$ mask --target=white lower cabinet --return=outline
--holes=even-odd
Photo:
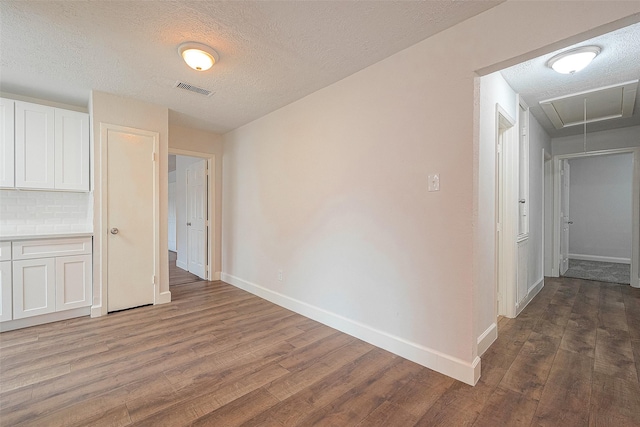
[[[18,319],[55,312],[55,305],[56,301],[55,294],[55,258],[48,258],[46,259],[34,259],[13,261],[13,319]]]
[[[11,261],[0,261],[0,322],[10,320],[12,319],[12,274]]]
[[[1,330],[9,330],[88,314],[92,299],[92,270],[91,237],[83,237],[18,241],[10,242],[10,257],[6,257],[6,242],[2,242],[4,249],[1,254],[5,260],[0,261],[0,285],[1,309],[0,314]]]
[[[91,255],[80,255],[76,256],[59,257],[55,258],[55,270],[56,274],[55,287],[56,302],[55,306],[57,311],[67,310],[91,305],[92,283],[92,264]]]

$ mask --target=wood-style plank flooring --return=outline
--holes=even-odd
[[[183,425],[244,426],[511,426],[528,425],[569,426],[605,425],[640,426],[640,291],[629,287],[574,279],[546,279],[546,286],[517,319],[500,319],[499,338],[482,358],[482,378],[474,388],[267,302],[225,283],[195,280],[172,268],[172,303],[121,312],[97,319],[81,318],[0,334],[0,425],[75,426],[179,426]]]

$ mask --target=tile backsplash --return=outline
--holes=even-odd
[[[91,232],[93,228],[93,193],[56,192],[50,191],[0,190],[0,236],[14,236],[82,232]]]

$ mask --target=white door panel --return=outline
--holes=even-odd
[[[0,99],[0,187],[6,187],[10,188],[15,186],[14,171],[14,108],[15,102],[7,99]]]
[[[67,310],[82,307],[90,306],[92,293],[92,255],[80,255],[76,256],[59,257],[55,258],[56,266],[56,311]]]
[[[570,188],[570,166],[568,160],[562,160],[560,164],[561,182],[561,204],[560,222],[561,226],[560,241],[560,275],[565,274],[568,269],[569,263],[569,228],[570,224],[569,209],[569,202],[570,196],[569,192]]]
[[[12,307],[13,303],[12,298],[12,280],[11,261],[1,261],[0,266],[0,321],[12,320]]]
[[[24,188],[53,189],[55,180],[54,171],[54,113],[55,109],[51,107],[16,101],[15,108],[15,187]]]
[[[47,258],[45,259],[34,259],[13,261],[13,318],[17,319],[55,312],[55,258]]]
[[[89,191],[89,114],[59,109],[55,109],[55,189]]]
[[[177,251],[176,226],[176,182],[172,182],[168,184],[168,249],[171,251]]]
[[[204,279],[206,278],[207,240],[207,187],[206,160],[202,160],[187,168],[187,253],[188,271]]]
[[[107,225],[106,233],[107,245],[108,312],[150,304],[154,302],[155,246],[155,194],[156,190],[154,156],[157,143],[157,134],[149,132],[114,128],[106,128],[106,136],[107,168],[107,205],[106,209]]]

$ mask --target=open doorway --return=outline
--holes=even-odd
[[[640,149],[640,109],[637,104],[629,116],[625,106],[632,101],[626,94],[634,92],[639,67],[624,55],[611,62],[614,53],[640,30],[640,23],[562,49],[564,51],[587,44],[599,45],[603,53],[589,68],[574,75],[560,75],[548,66],[549,60],[561,51],[551,52],[528,61],[479,78],[479,137],[477,185],[478,189],[477,278],[489,295],[479,293],[478,300],[487,307],[478,308],[478,355],[482,353],[497,335],[496,313],[513,318],[530,303],[545,285],[545,276],[559,277],[559,259],[561,236],[556,222],[560,208],[558,159],[565,155],[590,155],[609,150],[625,150],[629,152]],[[529,154],[529,159],[511,154],[500,161],[498,146],[501,136],[499,109],[515,120],[513,139],[529,143],[529,148],[522,147],[521,154]],[[631,231],[631,286],[640,286],[637,267],[639,263],[637,215]],[[621,101],[608,103],[614,106],[623,106],[623,111],[611,113],[605,111],[605,101],[614,91],[622,96]],[[562,119],[551,120],[540,104],[561,101],[556,110]],[[635,154],[633,178],[636,188],[640,182],[637,169],[638,155]],[[501,208],[501,196],[505,200],[501,185],[508,189],[508,209]],[[522,177],[514,172],[524,165],[530,167]],[[634,213],[640,208],[637,194],[632,201]],[[522,110],[523,100],[529,107],[528,111]],[[502,160],[507,162],[502,166],[504,174],[498,169]],[[500,246],[505,237],[509,242],[504,247]],[[607,255],[627,259],[627,255]],[[566,252],[572,252],[567,239]],[[524,130],[529,140],[521,138]],[[529,183],[518,179],[527,177]]]
[[[213,172],[214,160],[212,154],[187,152],[182,150],[170,150],[169,160],[168,187],[168,210],[169,273],[171,286],[203,280],[213,280],[211,270],[213,255],[213,190]]]
[[[639,202],[638,185],[634,180],[634,175],[638,175],[636,158],[639,148],[621,149],[563,155],[557,156],[556,165],[558,170],[556,190],[559,198],[555,218],[560,238],[558,256],[555,260],[558,266],[560,276],[637,286],[632,279],[638,276],[637,254],[638,210],[635,206]]]

